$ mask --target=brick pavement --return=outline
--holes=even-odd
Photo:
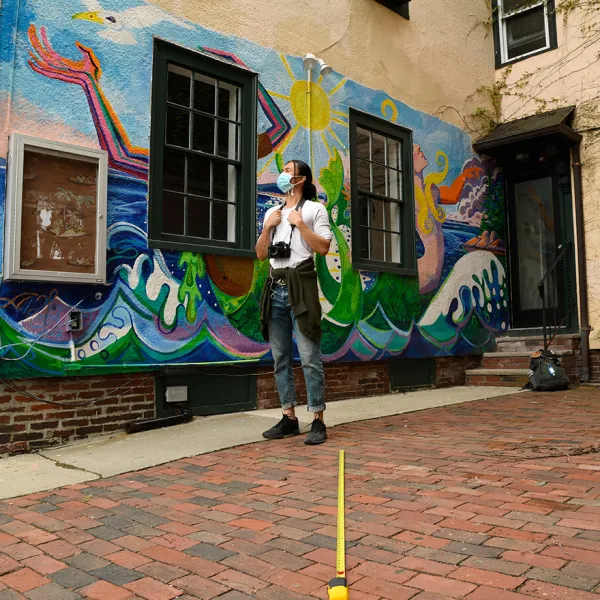
[[[582,388],[570,392],[542,395],[526,394],[463,404],[334,428],[326,447],[306,448],[301,438],[251,445],[183,460],[135,473],[0,502],[0,600],[130,600],[213,599],[307,600],[326,597],[326,582],[334,575],[337,450],[347,450],[347,557],[352,600],[439,600],[445,598],[484,600],[564,599],[600,600],[600,453],[593,448],[600,438],[600,389]]]

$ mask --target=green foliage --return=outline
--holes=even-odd
[[[198,285],[198,283],[206,274],[205,264],[201,255],[197,253],[187,252],[183,252],[180,257],[178,265],[182,268],[186,268],[185,274],[178,291],[178,298],[181,303],[184,303],[187,296],[186,318],[190,324],[195,322],[197,315],[197,309],[201,302],[202,298]]]

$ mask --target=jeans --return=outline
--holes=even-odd
[[[308,410],[313,413],[325,411],[324,392],[324,372],[321,357],[320,344],[313,341],[302,334],[289,302],[287,287],[279,284],[274,284],[272,290],[272,297],[271,316],[269,324],[269,337],[275,365],[275,378],[281,404],[284,410],[297,406],[293,367],[293,344],[292,333],[295,333],[297,345],[306,382],[308,401]]]

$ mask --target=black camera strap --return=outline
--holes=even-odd
[[[301,199],[296,206],[294,210],[298,211],[302,209],[302,208],[306,202],[306,198],[301,198]],[[292,238],[294,230],[296,226],[291,223],[291,229],[290,238],[288,243],[291,247]],[[273,243],[276,227],[272,229],[271,240],[271,245]],[[285,207],[285,201],[278,210],[282,211]]]

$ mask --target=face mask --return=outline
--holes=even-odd
[[[293,188],[296,184],[291,183],[292,176],[288,173],[282,172],[278,177],[277,181],[277,185],[280,190],[285,194],[289,193]]]

